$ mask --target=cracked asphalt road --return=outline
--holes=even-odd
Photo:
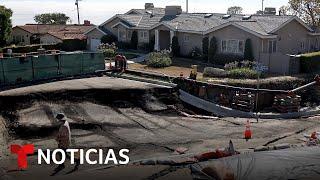
[[[125,96],[131,98],[124,100],[120,97],[122,105],[115,105],[111,102],[106,103],[102,103],[98,100],[111,96],[115,96],[115,94],[109,94],[101,97],[104,92],[92,95],[93,98],[86,99],[80,94],[78,98],[70,97],[64,93],[71,90],[65,88],[64,92],[63,99],[57,100],[47,99],[49,93],[52,93],[47,88],[46,93],[42,93],[40,98],[39,91],[34,87],[29,87],[32,89],[24,88],[0,93],[1,97],[11,96],[16,97],[24,97],[31,93],[37,93],[30,96],[35,99],[31,101],[24,100],[22,105],[16,106],[19,101],[14,104],[15,109],[9,117],[5,112],[0,119],[0,121],[10,123],[12,119],[7,119],[14,116],[14,121],[19,125],[15,132],[10,132],[10,137],[0,151],[0,158],[9,162],[9,164],[14,164],[14,157],[9,155],[6,150],[9,144],[22,144],[31,143],[35,144],[36,148],[47,149],[53,149],[57,148],[54,134],[57,129],[54,114],[60,112],[64,112],[69,119],[71,125],[72,137],[72,147],[79,148],[99,148],[106,149],[111,148],[118,149],[125,148],[130,149],[130,157],[131,161],[172,155],[174,150],[179,147],[184,147],[188,148],[187,153],[195,153],[204,152],[227,146],[230,139],[234,142],[236,149],[250,149],[267,144],[272,145],[283,143],[295,144],[300,143],[304,133],[308,134],[316,130],[320,130],[320,117],[315,117],[290,120],[261,120],[257,124],[255,119],[250,119],[254,138],[247,142],[243,138],[243,133],[245,129],[245,124],[248,119],[235,118],[201,119],[183,117],[173,110],[152,111],[145,109],[143,105],[137,106],[137,97]],[[130,86],[128,92],[133,88],[150,89],[151,85],[140,83],[136,84],[132,81],[125,80],[121,83],[122,80],[115,81],[113,79],[109,81],[117,83],[112,85],[113,91],[117,91],[117,85],[125,90],[125,82]],[[71,84],[75,83],[78,91],[82,91],[81,87],[83,82],[89,83],[96,78],[88,80],[77,80],[70,82]],[[4,142],[2,135],[7,129],[0,123],[0,142]],[[55,81],[56,85],[48,84],[48,87],[55,87],[51,90],[56,92],[56,86],[60,83]],[[73,88],[67,81],[62,83],[67,87]],[[84,171],[86,167],[80,167],[80,172]],[[94,84],[102,80],[107,80],[99,78]],[[157,102],[161,107],[163,107],[163,103]],[[92,85],[86,84],[84,88]],[[100,88],[105,85],[99,85]]]

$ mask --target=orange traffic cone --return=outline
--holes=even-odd
[[[244,136],[246,140],[247,141],[252,138],[252,132],[250,127],[250,123],[249,120],[247,120],[246,129],[245,128]]]

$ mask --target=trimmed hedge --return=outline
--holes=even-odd
[[[223,69],[215,68],[211,67],[207,67],[204,69],[203,76],[205,77],[209,77],[213,78],[218,77],[218,78],[227,77],[228,75],[228,71],[226,71]]]
[[[257,79],[259,74],[260,73],[252,69],[248,68],[235,68],[237,69],[233,69],[229,71],[229,75],[227,75],[231,78],[238,79]]]
[[[63,40],[63,43],[61,45],[61,50],[66,51],[72,51],[85,50],[87,45],[87,41],[86,40],[74,39],[70,39],[66,40]]]
[[[117,37],[111,34],[106,34],[108,35],[104,35],[101,39],[101,43],[108,44],[116,43],[117,41]]]
[[[303,73],[319,73],[320,71],[320,51],[318,52],[310,53],[301,55],[300,60],[300,64],[302,74]]]

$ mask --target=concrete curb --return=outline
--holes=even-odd
[[[138,77],[125,75],[113,75],[115,74],[109,76],[120,78],[131,80],[143,82],[147,83],[154,84],[162,86],[165,86],[169,88],[174,88],[178,85],[175,84],[162,81],[150,79]]]
[[[207,101],[192,95],[182,90],[179,90],[180,96],[179,96],[182,101],[198,108],[201,109],[211,112],[218,116],[223,117],[229,117],[250,118],[255,118],[258,116],[254,113],[250,112],[246,112],[226,107],[221,106],[217,104]],[[277,113],[262,113],[258,114],[259,118],[266,119],[294,119],[302,117],[308,117],[320,114],[320,107],[319,107],[312,109],[298,112],[290,113],[285,113],[281,114]]]

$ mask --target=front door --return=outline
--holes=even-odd
[[[160,50],[170,50],[170,31],[160,30],[159,33],[159,38]]]

